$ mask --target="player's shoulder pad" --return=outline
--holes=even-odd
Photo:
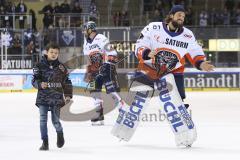
[[[152,22],[148,24],[149,28],[153,30],[159,30],[161,28],[162,24],[162,22]]]
[[[162,25],[161,26],[162,22],[152,22],[150,23],[145,27],[144,28],[141,32],[141,34],[139,38],[140,38],[151,33],[153,31],[155,31],[160,30]]]
[[[101,34],[98,33],[96,37],[95,36],[94,40],[104,42],[102,43],[107,42],[109,41],[107,37],[105,35]]]
[[[148,24],[145,28],[149,31],[160,30],[162,25],[162,22],[152,22]]]

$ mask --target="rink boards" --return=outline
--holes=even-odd
[[[240,68],[218,68],[213,72],[202,72],[195,69],[190,68],[185,70],[184,82],[187,91],[240,91]],[[32,77],[32,70],[0,70],[0,92],[35,92],[36,90],[32,87],[31,83]],[[83,81],[85,70],[83,69],[78,69],[70,72],[70,78],[72,81],[74,87],[83,90],[87,87],[87,83]],[[128,84],[129,84],[133,75],[133,71],[129,70],[126,73],[126,70],[121,70],[119,74],[120,87],[124,89],[128,88]]]

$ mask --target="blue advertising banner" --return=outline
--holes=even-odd
[[[71,73],[69,77],[71,80],[74,87],[86,88],[88,84],[89,83],[87,83],[83,80],[84,78],[84,73]],[[23,77],[23,90],[30,89],[34,88],[33,87],[31,83],[32,79],[32,74],[24,74]]]
[[[227,72],[208,72],[210,73],[202,72],[185,72],[184,81],[186,90],[192,90],[196,91],[201,90],[227,90],[229,91],[240,90],[240,72],[237,71],[233,72],[225,71]],[[30,70],[17,70],[13,72],[13,71],[9,70],[5,70],[5,71],[0,72],[1,77],[0,81],[2,84],[2,86],[8,86],[8,90],[32,90],[33,88],[31,83],[32,79],[32,71]],[[79,88],[85,88],[89,87],[87,83],[84,80],[84,75],[85,70],[78,70],[80,71],[75,71],[70,73],[70,78],[74,87]],[[131,77],[133,76],[133,72],[131,70],[130,72],[124,73],[119,73],[118,75],[118,79],[120,87],[124,89],[130,87],[128,86],[131,81]],[[3,88],[2,88],[2,90],[7,90]],[[13,86],[12,88],[10,87]]]
[[[72,73],[71,75],[70,73],[70,78],[72,82],[73,86],[77,87],[86,88],[88,84],[88,82],[87,84],[84,80],[84,73]]]

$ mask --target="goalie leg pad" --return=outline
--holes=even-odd
[[[197,136],[195,126],[189,114],[184,105],[177,88],[173,74],[167,74],[167,75],[163,77],[157,82],[156,83],[156,87],[159,91],[159,100],[162,107],[167,116],[168,120],[168,121],[175,136],[175,140],[178,147],[182,145],[187,146],[191,146],[194,141],[195,141]]]
[[[133,103],[128,107],[126,106],[119,109],[119,115],[115,124],[112,130],[112,134],[122,140],[129,141],[133,135],[139,123],[139,118],[142,113],[144,108],[145,108],[148,103],[148,97],[150,93],[149,94],[149,91],[144,92],[142,91],[136,93]]]
[[[144,111],[149,102],[153,92],[153,88],[143,84],[136,81],[137,82],[134,82],[130,90],[129,97],[133,95],[134,95],[134,97],[131,106],[125,106],[119,109],[119,115],[113,128],[111,132],[114,136],[118,137],[120,140],[129,141],[135,132],[136,129],[139,124],[139,118]],[[143,90],[138,90],[141,88]]]

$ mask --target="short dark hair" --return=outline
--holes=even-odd
[[[47,52],[49,49],[56,49],[60,50],[60,48],[58,44],[53,42],[50,42],[46,47]]]

